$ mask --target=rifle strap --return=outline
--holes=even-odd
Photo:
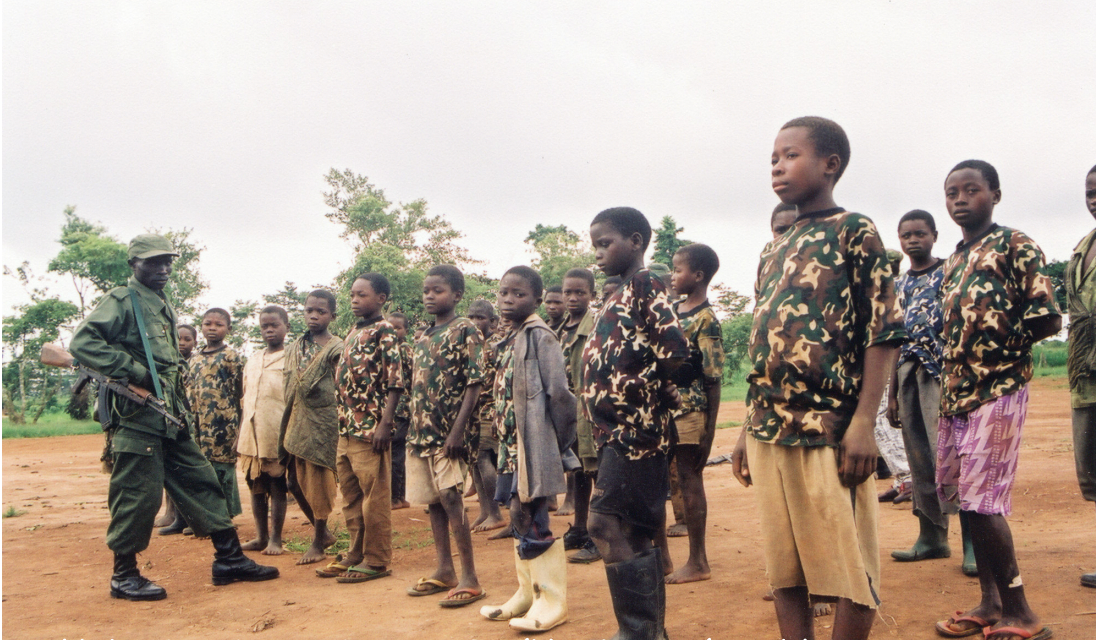
[[[147,361],[147,365],[153,381],[155,393],[157,398],[163,399],[163,394],[148,337],[141,304],[136,289],[129,287],[129,295],[141,338]]]

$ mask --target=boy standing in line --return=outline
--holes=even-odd
[[[337,369],[339,428],[336,466],[342,499],[344,517],[350,537],[350,545],[344,563],[349,568],[336,578],[341,583],[363,582],[391,575],[388,565],[391,560],[391,475],[389,447],[396,406],[405,387],[404,374],[396,330],[381,314],[390,293],[390,284],[386,277],[378,273],[365,273],[355,278],[350,291],[352,313],[360,320],[344,342],[345,347]]]
[[[1096,502],[1096,268],[1096,230],[1093,230],[1077,245],[1067,267],[1066,281],[1070,320],[1067,368],[1070,382],[1075,461],[1082,497],[1087,501]],[[1085,198],[1089,213],[1096,218],[1096,165],[1086,175]],[[1082,586],[1096,588],[1096,572],[1081,575]]]
[[[684,515],[689,537],[689,558],[685,565],[666,578],[667,584],[679,584],[710,579],[710,569],[706,558],[705,538],[707,506],[703,483],[703,472],[713,443],[720,401],[724,360],[721,326],[708,300],[708,287],[719,266],[719,260],[714,250],[704,244],[690,244],[678,250],[673,257],[672,288],[675,294],[686,296],[673,305],[689,343],[694,363],[698,362],[703,375],[682,391],[682,407],[674,412],[678,436],[675,457],[684,504]]]
[[[668,489],[668,451],[671,444],[670,411],[681,402],[673,385],[688,386],[696,375],[686,362],[689,346],[670,305],[663,283],[644,267],[643,257],[652,235],[649,223],[640,211],[626,206],[601,211],[592,221],[590,232],[598,266],[608,275],[621,277],[621,286],[605,301],[583,350],[582,398],[585,415],[595,427],[598,450],[598,474],[590,506],[589,532],[606,562],[607,578],[621,637],[652,639],[665,637],[665,588],[661,551],[652,545],[665,525],[665,500]]]
[[[407,339],[408,328],[406,315],[400,312],[389,313],[387,319],[396,330],[406,385],[405,392],[400,395],[394,417],[394,425],[391,444],[392,460],[392,510],[407,509],[410,505],[406,499],[406,443],[410,420],[410,401],[408,392],[412,367],[412,348]]]
[[[423,306],[436,319],[415,344],[411,406],[412,422],[408,437],[411,450],[407,463],[409,502],[427,505],[437,554],[437,569],[431,577],[421,579],[407,590],[411,596],[425,596],[448,590],[448,594],[439,604],[444,607],[461,607],[486,597],[486,592],[480,588],[475,570],[470,530],[462,499],[464,478],[467,471],[463,449],[466,429],[479,395],[482,378],[480,363],[483,338],[471,321],[456,315],[455,309],[465,291],[463,274],[453,265],[441,265],[431,268],[423,282]],[[463,565],[459,580],[453,563],[449,538],[451,532]]]
[[[165,513],[155,521],[154,526],[159,527],[158,535],[170,535],[181,534],[187,526],[180,513],[176,508],[172,499],[165,489],[164,495]],[[188,362],[197,343],[197,331],[192,325],[186,324],[177,325],[178,347],[184,363]],[[181,373],[181,383],[185,393],[187,382],[188,365],[184,364]]]
[[[547,288],[544,295],[544,303],[548,326],[553,332],[557,332],[566,319],[566,308],[561,285],[554,285]]]
[[[240,427],[243,370],[244,361],[235,350],[227,345],[224,341],[231,328],[231,318],[228,312],[219,308],[213,308],[204,313],[201,326],[206,345],[195,353],[189,361],[188,395],[197,426],[197,440],[204,454],[210,461],[222,486],[230,519],[242,513],[236,477],[236,443]]]
[[[246,550],[261,550],[264,555],[279,555],[283,554],[282,533],[286,512],[286,491],[285,467],[279,462],[278,443],[281,420],[285,409],[283,368],[285,356],[284,340],[288,330],[288,315],[283,307],[272,305],[263,308],[259,315],[260,330],[267,347],[250,357],[244,368],[241,430],[237,448],[240,465],[251,494],[251,504],[257,532],[256,539],[242,546]]]
[[[494,377],[493,353],[488,345],[497,344],[500,337],[495,330],[498,320],[493,306],[485,300],[480,299],[473,302],[469,307],[467,317],[478,329],[485,342],[481,357],[481,368],[483,372],[483,382],[476,408],[470,420],[469,430],[476,430],[478,451],[471,459],[471,475],[476,491],[480,509],[477,519],[471,525],[471,531],[479,533],[501,528],[505,525],[495,495],[497,480],[497,470],[498,440],[495,426],[492,388]]]
[[[314,528],[313,542],[296,563],[300,565],[315,563],[325,558],[325,549],[335,543],[336,539],[327,528],[327,521],[337,499],[335,468],[338,432],[336,368],[342,351],[343,341],[328,330],[336,315],[336,297],[329,291],[317,288],[307,296],[304,309],[307,332],[288,346],[284,366],[286,407],[282,422],[281,449],[287,472],[287,485],[304,514]],[[336,576],[350,568],[337,558],[326,567],[316,571],[318,576],[327,578]]]
[[[759,264],[750,354],[753,365],[748,377],[747,417],[732,459],[735,475],[745,486],[756,484],[767,568],[781,634],[784,638],[814,639],[812,598],[838,602],[833,627],[833,638],[867,639],[879,604],[878,502],[871,479],[878,461],[873,430],[893,355],[893,343],[906,337],[895,302],[891,268],[879,234],[870,219],[837,206],[831,193],[849,161],[849,141],[839,125],[821,117],[805,117],[786,122],[776,137],[772,158],[772,187],[783,202],[798,205],[796,224],[765,247]]]
[[[976,607],[937,623],[937,630],[942,636],[973,635],[980,627],[989,640],[1009,640],[1017,638],[1044,640],[1053,634],[1028,606],[1007,518],[1011,511],[1011,490],[1015,479],[1028,398],[1027,384],[1033,375],[1032,344],[1060,331],[1061,319],[1041,250],[1027,235],[993,223],[993,209],[1002,196],[996,168],[981,160],[967,160],[955,166],[945,180],[945,198],[949,214],[962,230],[963,240],[946,262],[941,290],[943,322],[943,376],[936,475],[939,498],[957,503],[970,525],[981,590],[981,601]]]
[[[592,427],[581,408],[581,399],[577,398],[576,442],[575,449],[582,466],[570,474],[575,488],[574,503],[574,524],[563,536],[565,550],[578,550],[567,559],[570,563],[588,564],[601,559],[601,555],[588,533],[588,522],[591,493],[597,474],[597,450]],[[577,396],[581,389],[582,381],[582,355],[585,344],[594,327],[595,313],[589,308],[596,289],[596,281],[593,273],[583,268],[573,268],[566,273],[563,282],[563,293],[568,312],[568,318],[558,332],[563,350],[570,390]]]

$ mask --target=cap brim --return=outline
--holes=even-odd
[[[133,256],[138,259],[148,259],[160,256],[167,255],[175,257],[179,256],[177,252],[158,250],[152,250]]]

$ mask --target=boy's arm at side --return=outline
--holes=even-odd
[[[1031,335],[1033,344],[1038,342],[1046,338],[1056,335],[1061,331],[1062,325],[1062,320],[1061,316],[1057,314],[1029,318],[1023,321],[1024,326]]]
[[[734,475],[744,487],[749,487],[752,483],[752,479],[749,471],[746,448],[747,430],[745,424],[741,429],[739,438],[732,453],[732,470]]]
[[[700,472],[706,464],[713,445],[721,397],[721,381],[716,379],[706,379],[706,387],[707,409],[706,413],[705,428],[700,440],[700,454],[697,459],[697,466],[696,471]]]
[[[392,426],[394,421],[394,415],[396,407],[403,392],[402,388],[390,388],[388,391],[382,413],[381,421],[375,429],[372,438],[372,447],[374,452],[380,454],[390,447]]]
[[[445,443],[444,450],[446,457],[452,459],[460,456],[463,446],[464,433],[473,409],[480,394],[481,383],[477,382],[467,386],[464,393],[461,406],[454,425]]]
[[[902,428],[898,410],[898,387],[897,364],[901,351],[896,348],[892,357],[891,368],[890,383],[888,389],[888,401],[886,414],[890,425],[894,428]]]
[[[889,368],[893,360],[894,344],[885,344],[870,345],[865,351],[863,376],[858,405],[851,422],[841,441],[838,445],[838,471],[842,484],[847,487],[855,487],[865,481],[876,469],[878,451],[874,436],[874,425],[883,392],[884,380],[889,378]]]

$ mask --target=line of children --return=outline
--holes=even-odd
[[[314,528],[313,542],[297,563],[302,565],[318,562],[325,558],[325,549],[337,541],[327,527],[328,518],[334,508],[337,496],[335,469],[338,440],[337,389],[335,374],[342,347],[342,340],[330,332],[329,326],[337,314],[336,298],[331,292],[318,288],[307,295],[304,309],[307,332],[295,340],[287,349],[284,368],[286,406],[281,425],[280,455],[287,469],[287,487]],[[337,559],[316,573],[321,577],[334,577],[350,568]]]
[[[287,489],[284,466],[279,459],[279,439],[281,422],[285,407],[284,392],[284,369],[285,355],[284,342],[289,326],[288,314],[284,308],[272,304],[259,312],[259,325],[265,348],[254,354],[244,366],[242,385],[243,390],[241,423],[237,448],[238,460],[251,495],[251,503],[257,534],[255,539],[243,545],[243,550],[259,550],[265,555],[279,555],[283,553],[282,533],[286,512],[286,497]]]
[[[410,398],[408,393],[402,393],[396,408],[391,444],[392,466],[392,510],[409,508],[410,504],[406,499],[406,467],[405,469],[407,435],[410,423]],[[410,386],[410,374],[412,370],[412,346],[407,340],[408,328],[408,320],[406,315],[400,312],[391,312],[386,318],[396,330],[405,378],[405,383]]]
[[[476,326],[484,340],[484,348],[481,354],[483,381],[476,409],[473,413],[469,429],[476,432],[475,442],[477,451],[470,458],[470,473],[475,487],[480,509],[478,517],[471,525],[473,532],[484,532],[504,527],[505,523],[495,500],[495,493],[497,485],[496,470],[499,443],[494,420],[494,406],[492,386],[494,379],[494,350],[489,347],[503,337],[497,334],[498,318],[492,305],[483,299],[472,302],[468,309],[467,318]]]
[[[236,445],[240,424],[244,359],[224,341],[231,329],[231,315],[223,309],[214,308],[205,312],[202,318],[201,328],[206,344],[190,357],[187,389],[189,402],[195,417],[197,442],[203,453],[212,465],[222,488],[230,519],[242,513],[236,476]]]
[[[483,606],[481,614],[491,620],[509,620],[509,626],[518,631],[537,632],[551,629],[567,621],[566,594],[566,566],[563,543],[555,538],[550,529],[548,499],[566,490],[563,459],[575,440],[576,400],[569,390],[562,351],[553,330],[535,312],[541,303],[543,286],[539,273],[525,266],[510,268],[500,282],[498,296],[500,311],[515,328],[501,344],[493,391],[500,444],[497,501],[509,506],[519,587],[511,599],[501,606]]]

